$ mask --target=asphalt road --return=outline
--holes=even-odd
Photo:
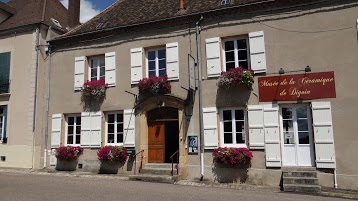
[[[302,200],[323,201],[346,200],[344,199],[332,198],[317,196],[290,194],[278,192],[260,191],[249,191],[229,189],[202,187],[184,186],[168,184],[150,183],[129,181],[107,178],[75,177],[52,175],[20,174],[0,172],[0,201],[50,201],[54,200],[63,201],[121,201],[127,200],[134,201],[191,201],[228,201],[232,200],[239,201],[295,201]]]

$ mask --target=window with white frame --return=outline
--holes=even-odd
[[[79,115],[68,115],[66,118],[66,144],[69,145],[80,145],[81,141],[81,116]]]
[[[104,55],[100,55],[102,56],[89,57],[89,80],[93,81],[94,80],[105,80],[105,57]]]
[[[224,146],[242,147],[246,147],[246,112],[244,109],[240,109],[234,108],[236,109],[222,109],[220,114],[221,124],[221,145]]]
[[[123,117],[123,113],[118,112],[114,112],[112,113],[107,113],[106,116],[106,144],[115,145],[123,145],[124,137],[124,132]]]
[[[223,40],[223,45],[224,55],[223,53],[224,61],[224,70],[227,71],[233,68],[240,67],[244,67],[242,68],[248,69],[250,68],[249,55],[250,55],[249,48],[249,42],[248,38],[237,38],[233,39],[229,39]]]
[[[3,141],[5,130],[5,111],[4,107],[0,106],[0,141]]]
[[[147,77],[159,76],[163,76],[166,75],[166,48],[160,48],[156,49],[151,49],[147,51]]]

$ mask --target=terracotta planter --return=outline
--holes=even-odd
[[[69,160],[61,159],[57,159],[56,168],[56,170],[61,171],[75,171],[77,167],[78,162],[77,158],[75,159]]]
[[[124,165],[118,161],[113,161],[115,162],[104,160],[102,161],[101,162],[99,173],[102,174],[116,174],[118,173],[118,169],[122,166]]]

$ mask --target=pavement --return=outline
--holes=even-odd
[[[186,186],[190,189],[195,189],[194,194],[201,186],[201,189],[214,189],[211,191],[217,191],[221,192],[221,188],[229,191],[236,190],[239,192],[253,193],[266,194],[283,194],[292,196],[294,195],[301,196],[297,198],[302,198],[302,196],[312,196],[308,199],[303,200],[321,200],[328,201],[322,198],[336,197],[334,198],[357,199],[358,201],[358,191],[344,190],[338,189],[322,188],[322,192],[321,195],[306,195],[300,194],[284,193],[280,192],[277,188],[270,188],[262,186],[251,185],[241,184],[226,184],[216,183],[205,181],[206,182],[194,181],[182,180],[175,183],[175,185],[165,184],[157,184],[141,182],[135,182],[141,185],[161,185],[161,188],[168,188],[168,186]],[[86,172],[74,171],[76,172],[63,172],[52,170],[41,170],[19,169],[12,169],[0,168],[0,196],[1,194],[1,185],[2,177],[9,175],[14,177],[19,176],[22,178],[35,177],[56,178],[60,180],[63,178],[67,178],[71,177],[75,179],[86,179],[100,181],[119,182],[127,182],[131,183],[126,175],[102,175]],[[208,197],[209,200],[212,197]],[[270,199],[264,200],[269,201]]]

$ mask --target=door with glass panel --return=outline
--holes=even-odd
[[[281,119],[282,141],[283,147],[282,151],[283,161],[283,166],[313,166],[313,154],[311,120],[311,116],[309,107],[304,105],[299,106],[285,106],[281,107]]]

